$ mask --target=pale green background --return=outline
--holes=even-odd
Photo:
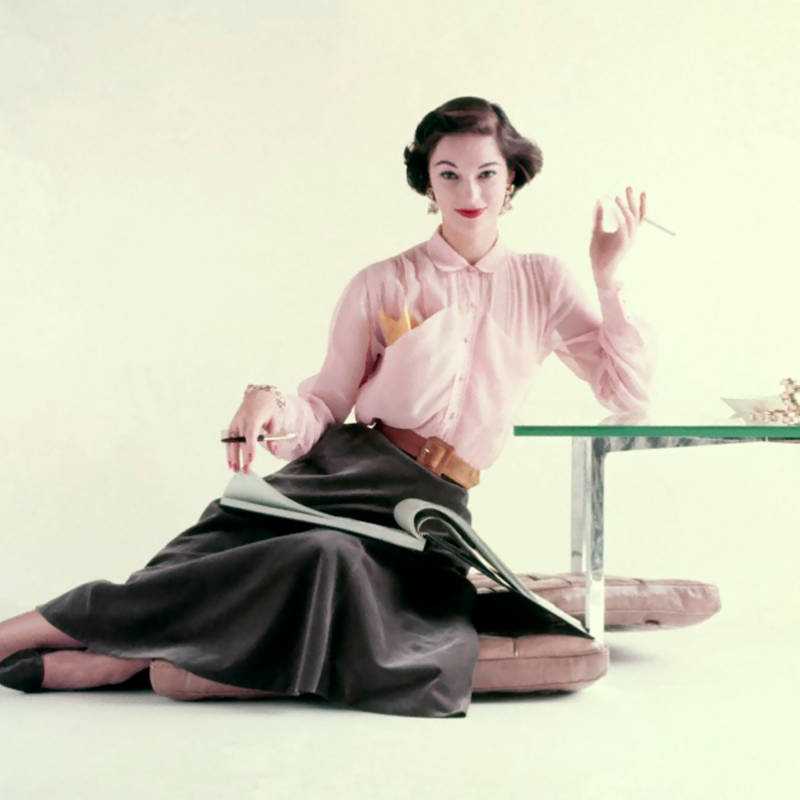
[[[629,307],[657,327],[660,343],[658,400],[725,414],[718,397],[775,394],[783,377],[800,377],[797,330],[796,189],[800,170],[797,33],[800,6],[788,0],[662,0],[445,2],[178,0],[3,0],[0,4],[0,604],[6,615],[26,610],[87,579],[123,580],[198,516],[229,478],[217,432],[229,423],[247,382],[273,382],[289,391],[321,365],[331,312],[345,283],[357,270],[429,238],[437,221],[405,183],[402,152],[423,114],[452,97],[473,93],[499,103],[544,152],[544,169],[501,220],[501,235],[513,250],[558,254],[592,293],[588,251],[594,200],[633,187],[649,192],[651,217],[679,234],[674,238],[646,225],[620,273]],[[718,679],[703,668],[703,631],[664,635],[663,678],[655,675],[653,658],[629,649],[606,686],[556,704],[505,705],[530,715],[509,739],[501,722],[480,739],[481,725],[437,728],[460,753],[458,797],[489,795],[499,774],[521,776],[503,797],[671,797],[676,780],[684,797],[751,797],[792,767],[771,744],[793,741],[784,715],[759,722],[766,738],[738,729],[761,708],[761,695],[752,694],[748,713],[718,696],[715,716],[702,716],[703,698]],[[737,624],[750,686],[788,633],[778,631],[796,605],[797,488],[800,450],[790,445],[749,445],[611,456],[608,463],[607,566],[612,574],[706,579],[721,585],[724,611],[706,630]],[[470,497],[476,528],[517,570],[559,571],[568,567],[569,448],[566,442],[515,440]],[[152,732],[153,709],[121,709],[98,697],[100,748],[76,745],[70,771],[20,768],[16,797],[83,797],[105,768],[110,796],[121,796],[122,776],[108,759],[122,741],[118,726],[136,715],[145,745]],[[255,764],[249,791],[214,772],[219,744],[184,756],[206,783],[190,796],[279,796],[258,778],[271,764],[263,735],[283,742],[285,728],[240,705],[236,724],[252,744],[227,765]],[[526,402],[520,422],[603,418],[588,389],[552,357]],[[423,757],[445,752],[414,737],[375,780],[399,797],[414,765],[415,784],[452,790],[451,773]],[[315,750],[321,769],[291,770],[293,785],[306,796],[333,796],[328,776],[340,754],[333,729]],[[42,705],[24,753],[61,752],[75,730]],[[664,690],[657,740],[631,688],[638,674],[647,700]],[[369,739],[390,754],[410,721],[384,720],[393,735]],[[560,772],[537,771],[532,754],[556,748]],[[696,641],[696,670],[687,679],[676,648]],[[373,732],[374,719],[343,714],[325,720]],[[489,771],[462,763],[472,747],[495,758]],[[176,734],[147,763],[174,766]],[[91,698],[55,698],[80,717]],[[147,796],[181,796],[179,786],[163,782]],[[262,451],[255,466],[264,475],[279,464]],[[284,707],[284,721],[303,727],[307,717]],[[375,797],[378,789],[354,782],[352,795]],[[761,632],[761,645],[745,648],[749,631]],[[565,792],[580,772],[582,790]]]

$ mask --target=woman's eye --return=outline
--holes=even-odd
[[[491,170],[487,170],[482,172],[479,177],[492,177],[497,174],[496,171]],[[450,180],[449,176],[455,176],[455,173],[451,171],[445,171],[439,174],[441,177]]]

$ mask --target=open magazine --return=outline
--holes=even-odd
[[[518,597],[536,606],[531,617],[540,620],[545,619],[566,628],[565,632],[592,638],[578,620],[543,598],[531,592],[485,543],[464,519],[446,507],[416,498],[403,499],[395,507],[393,513],[398,524],[396,528],[326,513],[309,507],[288,498],[256,474],[239,472],[232,477],[220,500],[220,505],[251,512],[309,522],[316,526],[326,527],[381,541],[420,552],[424,550],[429,541],[434,542],[466,564],[483,573]],[[422,528],[432,521],[439,530],[426,530]]]

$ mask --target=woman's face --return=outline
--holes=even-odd
[[[453,134],[443,137],[434,149],[429,160],[429,177],[434,196],[441,212],[444,225],[453,229],[468,233],[494,226],[504,201],[506,187],[513,178],[513,173],[509,171],[493,135],[471,134]],[[458,211],[484,209],[480,215],[472,217],[462,215]]]

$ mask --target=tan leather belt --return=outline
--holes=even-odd
[[[480,472],[455,455],[453,447],[437,437],[424,437],[411,430],[394,428],[378,420],[375,428],[397,447],[405,452],[436,475],[444,475],[465,488],[471,488],[479,483]]]

